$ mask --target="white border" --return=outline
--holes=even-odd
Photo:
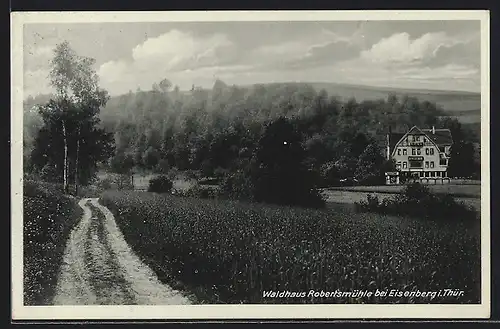
[[[12,207],[11,211],[12,263],[12,320],[88,320],[111,319],[115,320],[134,319],[314,319],[407,318],[434,319],[439,318],[486,318],[490,316],[490,169],[489,121],[490,107],[489,94],[490,90],[489,73],[490,68],[489,43],[490,38],[489,11],[478,11],[456,10],[452,11],[244,11],[232,12],[228,11],[156,12],[17,12],[11,13],[11,77],[12,94],[11,115],[11,166],[12,170],[11,183]],[[22,306],[22,251],[22,232],[23,228],[22,211],[22,190],[23,168],[22,146],[23,56],[23,25],[29,23],[153,22],[235,21],[237,16],[237,21],[341,21],[364,20],[481,20],[481,128],[482,132],[481,139],[481,207],[482,303],[475,305],[295,305],[204,305],[182,306]]]

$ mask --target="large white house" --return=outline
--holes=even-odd
[[[450,153],[450,149],[453,143],[452,136],[449,129],[437,129],[433,127],[430,129],[421,129],[415,126],[405,133],[391,133],[387,134],[386,149],[387,160],[393,158],[396,164],[396,169],[401,176],[412,177],[428,178],[449,177],[447,172]]]

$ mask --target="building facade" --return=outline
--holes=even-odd
[[[396,165],[396,169],[402,177],[437,178],[443,178],[448,177],[448,164],[450,156],[450,149],[453,143],[451,133],[449,129],[437,129],[433,127],[430,129],[421,129],[415,126],[405,133],[394,133],[390,132],[387,136],[387,144],[386,149],[387,155],[387,159],[394,159]]]

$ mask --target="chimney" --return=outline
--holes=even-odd
[[[386,156],[387,160],[390,160],[390,144],[391,126],[389,126],[387,137],[387,141],[385,142],[387,142],[386,151]]]
[[[432,126],[432,134],[435,134],[435,126]]]

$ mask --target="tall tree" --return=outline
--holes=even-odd
[[[55,168],[62,168],[62,174],[64,191],[68,192],[70,179],[74,182],[76,192],[80,180],[84,175],[87,182],[92,173],[88,171],[96,168],[96,162],[101,161],[108,157],[113,148],[111,135],[98,127],[99,121],[98,114],[109,98],[107,92],[99,87],[98,76],[93,67],[95,60],[90,58],[77,55],[66,40],[56,46],[49,76],[50,84],[55,90],[55,94],[49,102],[39,108],[43,121],[43,133],[39,134],[35,147],[34,154],[37,165],[42,167],[49,163],[63,163]],[[53,143],[45,143],[44,138],[51,139]],[[40,158],[35,156],[41,153],[46,155]],[[83,176],[81,172],[82,168],[85,172]]]
[[[297,131],[296,127],[285,118],[279,118],[269,123],[258,144],[254,159],[254,165],[251,171],[254,200],[270,203],[311,207],[322,207],[325,203],[317,189],[317,179],[305,164],[306,154],[301,142],[301,134]]]

